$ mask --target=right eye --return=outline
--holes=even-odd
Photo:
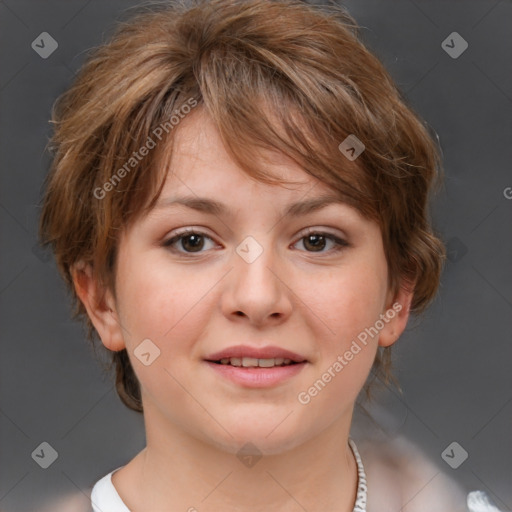
[[[196,253],[201,253],[205,245],[205,240],[214,241],[204,233],[196,231],[192,229],[187,229],[175,235],[163,243],[163,247],[169,248],[172,252],[186,255]],[[178,243],[182,250],[180,250],[174,246]]]

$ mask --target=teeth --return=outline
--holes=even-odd
[[[270,368],[276,366],[289,365],[292,363],[291,359],[279,358],[258,359],[256,358],[247,357],[239,358],[233,357],[231,358],[224,358],[220,360],[220,364],[226,365],[231,364],[229,365],[240,367],[240,366],[247,367],[257,367]]]
[[[259,367],[264,367],[266,368],[275,366],[275,359],[258,359],[258,361],[257,363]]]
[[[258,364],[259,360],[254,358],[244,357],[242,360],[242,366],[247,367],[253,367],[258,366]]]

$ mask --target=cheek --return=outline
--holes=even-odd
[[[343,403],[347,404],[354,400],[364,384],[374,361],[379,337],[369,330],[379,318],[385,301],[387,276],[387,268],[384,257],[379,258],[379,251],[349,262],[319,278],[304,282],[300,294],[305,305],[304,316],[310,330],[317,340],[316,346],[318,363],[318,378],[321,382],[313,380],[308,388],[312,394],[305,390],[317,407],[338,410]]]
[[[125,253],[124,258],[119,261],[117,294],[119,314],[124,327],[123,334],[133,367],[145,393],[157,398],[165,388],[167,400],[185,405],[183,391],[178,382],[185,382],[187,378],[187,366],[183,362],[190,357],[194,349],[194,340],[198,338],[204,327],[201,320],[209,318],[204,309],[212,306],[209,302],[208,290],[212,288],[215,282],[212,277],[203,272],[182,269],[178,272],[174,269],[158,254],[148,257]],[[142,341],[147,339],[151,340],[159,348],[158,356],[147,366],[137,359],[137,350]],[[157,353],[154,348],[150,348],[151,354]],[[165,370],[178,380],[176,381]]]
[[[318,288],[309,287],[310,310],[309,314],[305,315],[311,331],[316,338],[317,362],[314,378],[309,379],[298,398],[298,402],[315,411],[312,416],[323,415],[327,423],[336,419],[341,412],[345,411],[353,404],[365,383],[374,361],[377,349],[378,337],[369,335],[367,330],[378,321],[385,290],[382,284],[384,277],[377,272],[372,272],[367,269],[363,272],[355,272],[353,267],[352,271],[324,280],[321,294]]]
[[[301,288],[300,296],[305,306],[305,311],[311,311],[306,317],[316,327],[315,331],[320,331],[325,334],[324,341],[328,346],[343,347],[366,328],[374,324],[379,317],[385,300],[387,275],[386,268],[382,268],[378,261],[366,261],[361,260],[358,264],[341,266],[337,270],[323,275],[319,274],[314,278],[307,280]]]
[[[165,254],[155,254],[150,257],[125,255],[124,259],[120,262],[118,272],[118,303],[120,314],[129,333],[127,343],[133,346],[145,338],[153,339],[164,350],[163,341],[190,339],[194,329],[200,329],[197,319],[202,317],[198,314],[208,301],[208,291],[215,285],[215,279],[206,271],[185,267],[177,271],[166,261]],[[179,350],[179,344],[173,346]]]

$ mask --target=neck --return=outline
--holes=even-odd
[[[113,483],[126,505],[135,512],[146,510],[163,510],[243,512],[267,511],[272,512],[294,512],[301,509],[310,512],[330,510],[342,512],[352,512],[356,498],[357,468],[348,440],[352,411],[341,417],[319,434],[285,451],[260,457],[241,456],[237,447],[218,446],[210,439],[199,439],[162,416],[153,408],[145,407],[146,436],[147,446],[128,464],[114,474]]]

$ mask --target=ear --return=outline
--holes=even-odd
[[[409,318],[411,304],[414,292],[414,284],[407,282],[402,285],[394,297],[388,293],[387,307],[381,316],[384,322],[384,328],[380,331],[379,338],[379,346],[388,347],[395,343],[401,335],[405,329]]]
[[[71,272],[75,289],[78,296],[86,308],[89,317],[99,335],[104,346],[112,351],[118,351],[125,348],[125,343],[122,334],[122,330],[116,307],[115,299],[110,289],[106,289],[99,284],[97,279],[94,275],[91,265],[80,262],[74,266]]]

